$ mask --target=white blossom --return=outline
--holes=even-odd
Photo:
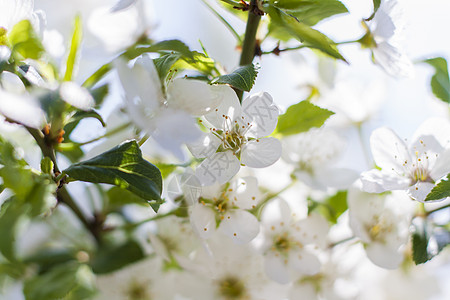
[[[188,281],[183,283],[185,287],[182,294],[190,299],[201,300],[209,300],[213,299],[222,300],[280,300],[285,299],[285,289],[281,286],[269,280],[264,273],[262,261],[262,257],[247,245],[237,245],[225,237],[217,234],[213,239],[208,240],[207,247],[201,249],[195,254],[191,260],[181,260],[181,265],[190,276],[186,280]]]
[[[248,97],[244,99],[241,106],[235,92],[227,86],[223,100],[216,109],[205,115],[205,119],[210,123],[210,132],[195,142],[188,145],[191,152],[196,158],[206,158],[197,168],[196,175],[206,186],[218,181],[221,185],[232,178],[240,169],[240,164],[255,168],[263,168],[275,163],[281,155],[281,143],[275,138],[266,136],[270,135],[276,127],[279,110],[273,103],[272,97],[267,93],[259,93]]]
[[[254,239],[259,232],[259,223],[256,217],[251,213],[248,210],[256,207],[261,198],[258,186],[257,179],[253,177],[243,177],[223,185],[217,183],[211,186],[206,186],[202,187],[200,198],[188,200],[193,203],[190,212],[190,219],[195,231],[201,237],[206,239],[212,236],[216,229],[216,224],[219,223],[218,229],[231,238],[235,242],[239,244],[247,243]]]
[[[217,106],[222,97],[222,88],[217,86],[211,86],[204,82],[185,79],[176,79],[170,83],[165,96],[164,96],[158,74],[152,60],[146,56],[138,59],[132,68],[128,67],[125,62],[118,60],[116,64],[121,82],[126,94],[126,109],[133,123],[148,134],[153,136],[162,147],[170,151],[180,158],[184,156],[180,148],[181,144],[195,141],[202,135],[192,116],[201,115]],[[190,109],[186,109],[179,104],[185,102],[190,102]]]
[[[350,225],[354,233],[364,244],[368,258],[375,264],[383,268],[392,269],[398,268],[404,258],[403,249],[409,238],[409,228],[413,212],[414,205],[404,191],[396,191],[391,194],[372,194],[360,191],[359,185],[349,189],[348,198]]]
[[[292,214],[287,202],[280,200],[275,200],[267,205],[264,209],[262,219],[264,242],[262,248],[265,260],[264,264],[266,273],[271,279],[282,284],[288,283],[300,275],[313,275],[318,273],[321,267],[321,263],[315,252],[319,248],[325,246],[328,227],[327,221],[317,214],[313,214],[304,219],[299,220]]]
[[[356,171],[346,168],[339,167],[334,165],[342,154],[346,144],[342,137],[332,130],[320,128],[318,129],[314,128],[306,132],[288,137],[282,140],[283,144],[283,150],[282,159],[296,167],[294,173],[298,179],[314,189],[324,190],[328,187],[340,189],[344,189],[350,186],[358,177]]]
[[[423,202],[435,183],[450,172],[450,125],[448,121],[437,119],[429,119],[420,126],[415,133],[411,143],[408,146],[405,141],[401,140],[391,129],[385,127],[375,130],[372,134],[370,140],[372,152],[375,162],[382,170],[374,169],[361,174],[361,180],[363,184],[363,190],[370,193],[379,193],[391,190],[406,190],[411,198],[418,201]]]
[[[397,76],[410,77],[413,73],[413,65],[409,58],[404,54],[399,42],[399,38],[403,29],[403,16],[398,5],[397,0],[382,0],[381,4],[374,17],[369,23],[369,31],[374,44],[370,46],[372,50],[374,60],[378,64],[389,74],[393,76]]]

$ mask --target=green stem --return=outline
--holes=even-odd
[[[336,246],[347,242],[355,239],[356,237],[354,236],[350,236],[352,237],[345,238],[341,240],[331,244],[327,247],[332,248]]]
[[[93,222],[89,222],[79,208],[68,192],[65,186],[60,186],[57,190],[56,196],[59,203],[63,203],[69,207],[78,218],[81,222],[92,234],[98,243],[100,241],[99,230],[93,226],[92,227]],[[44,134],[39,130],[34,128],[26,127],[27,131],[31,134],[40,148],[42,153],[43,153],[44,157],[49,157],[52,161],[54,165],[54,174],[60,173],[57,163],[55,153],[52,145],[49,145],[46,143]]]
[[[256,39],[256,35],[261,17],[261,14],[257,13],[260,12],[258,6],[258,0],[251,0],[250,5],[247,22],[244,40],[243,42],[241,55],[239,64],[240,66],[247,65],[252,63],[255,55]],[[241,102],[243,95],[243,90],[237,90],[236,93]]]
[[[150,135],[146,134],[145,134],[138,143],[139,147],[141,147],[150,137]]]
[[[264,55],[270,54],[274,54],[278,55],[278,53],[283,52],[295,50],[301,49],[307,47],[304,45],[299,45],[299,46],[287,48],[282,49],[278,49],[278,47],[271,51],[267,51],[261,53]]]
[[[207,1],[208,0],[202,0],[202,1],[213,13],[228,29],[235,37],[238,41],[240,45],[242,42],[242,40],[240,36],[233,27],[229,24],[227,20],[220,15]]]

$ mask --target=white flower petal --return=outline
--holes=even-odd
[[[316,291],[316,289],[313,283],[306,282],[304,283],[300,283],[302,284],[297,283],[293,285],[289,292],[289,299],[300,299],[315,300],[319,300],[318,295]]]
[[[239,178],[232,186],[233,191],[230,195],[230,199],[232,200],[234,205],[242,209],[250,209],[255,207],[260,199],[261,194],[258,188],[258,183],[256,178],[252,176],[246,176],[248,177]]]
[[[382,41],[383,42],[378,42],[376,48],[373,49],[373,55],[376,63],[378,63],[389,75],[410,78],[414,75],[414,68],[412,63],[410,59],[400,50],[398,46],[394,46],[392,42]]]
[[[19,94],[25,93],[26,91],[25,87],[23,83],[18,76],[13,73],[7,71],[3,71],[0,75],[1,84],[3,89],[8,92]]]
[[[404,258],[402,254],[396,249],[393,249],[387,246],[380,243],[372,243],[368,245],[365,249],[368,257],[373,263],[380,267],[387,269],[395,269],[399,267],[402,262]]]
[[[289,265],[294,269],[301,274],[308,275],[312,275],[317,274],[320,270],[321,264],[318,258],[314,255],[304,250],[299,251],[291,251],[289,254]]]
[[[284,222],[291,219],[291,210],[287,202],[278,198],[277,198],[272,201],[266,204],[263,209],[262,214],[262,223],[267,231],[272,232],[272,225],[277,225],[277,229],[280,222]]]
[[[211,209],[201,204],[195,204],[192,208],[190,215],[190,221],[192,225],[194,230],[201,238],[206,239],[208,238],[215,232],[216,228],[215,214]]]
[[[362,189],[367,192],[372,193],[381,193],[390,190],[396,190],[405,189],[410,186],[410,181],[408,178],[399,176],[393,173],[384,172],[374,169],[361,174]]]
[[[115,65],[122,85],[125,91],[125,95],[130,104],[127,105],[133,105],[138,106],[141,111],[140,115],[148,115],[157,109],[164,100],[161,89],[161,84],[155,67],[152,60],[146,56],[138,59],[132,68],[129,68],[125,61],[118,59],[120,60],[115,61]],[[140,101],[136,103],[136,98]]]
[[[95,102],[92,96],[86,88],[79,86],[76,82],[68,82],[68,81],[61,84],[59,92],[62,99],[63,100],[73,106],[86,111],[92,109],[95,104]]]
[[[440,179],[450,173],[450,148],[449,148],[439,154],[436,160],[434,165],[429,174],[432,179],[436,181]]]
[[[278,139],[271,137],[267,138],[263,138],[249,141],[242,148],[241,161],[244,165],[255,168],[261,168],[266,167],[273,164],[280,158],[282,150],[280,141]]]
[[[286,284],[290,282],[290,277],[288,265],[284,261],[278,254],[278,256],[274,253],[270,252],[265,256],[264,265],[265,271],[268,277],[273,280],[281,284]]]
[[[248,131],[250,136],[259,137],[264,137],[270,135],[276,127],[278,118],[279,112],[278,108],[274,105],[272,97],[267,92],[262,92],[251,96],[243,100],[242,105],[242,116],[245,118],[241,121],[246,124],[247,122],[251,123],[252,128]]]
[[[169,107],[185,110],[187,112],[195,116],[200,116],[212,111],[220,104],[226,92],[231,87],[225,86],[212,86],[203,81],[183,78],[177,78],[167,87],[167,98]]]
[[[204,133],[198,140],[192,143],[188,143],[187,146],[189,150],[192,154],[194,156],[197,158],[204,158],[212,156],[215,153],[219,147],[221,143],[221,141],[218,137],[211,133]]]
[[[107,51],[112,52],[123,50],[135,43],[138,38],[143,34],[146,27],[136,6],[130,7],[125,10],[117,10],[113,13],[108,5],[94,9],[90,15],[87,24],[89,30],[105,47]]]
[[[404,141],[399,138],[395,132],[388,128],[383,127],[375,130],[370,137],[370,141],[372,153],[376,164],[381,168],[386,171],[390,171],[392,170],[399,174],[403,174],[403,165],[406,161],[410,163],[411,159],[408,149]]]
[[[0,113],[6,117],[14,121],[25,125],[31,127],[38,129],[42,129],[45,123],[45,117],[44,113],[39,104],[35,99],[27,95],[18,95],[10,93],[5,92],[0,89]]]
[[[435,185],[429,182],[424,182],[418,181],[417,183],[410,187],[407,191],[408,195],[413,199],[423,203],[428,203],[441,201],[445,199],[445,198],[435,200],[426,202],[424,201],[427,195],[430,193],[434,186]]]
[[[222,97],[218,106],[209,113],[205,115],[206,120],[212,124],[215,128],[228,130],[230,126],[231,127],[236,119],[241,117],[242,109],[238,98],[234,90],[227,86],[225,87],[227,88],[221,87]],[[215,87],[218,89],[220,87]]]
[[[234,154],[230,151],[216,153],[207,158],[197,167],[196,171],[196,175],[199,179],[204,185],[210,185],[217,181],[221,184],[223,184],[229,180],[239,171],[240,167],[240,163]]]
[[[196,124],[195,120],[190,115],[183,111],[170,109],[161,110],[161,111],[154,119],[155,124],[157,125],[157,129],[153,135],[153,138],[166,150],[170,151],[177,157],[182,160],[184,159],[184,155],[181,149],[181,145],[185,143],[189,143],[194,141],[201,137],[202,133]]]
[[[11,54],[11,50],[6,46],[0,46],[0,63],[1,61],[5,61],[9,60]]]
[[[320,215],[316,213],[312,213],[305,219],[303,219],[295,223],[295,228],[298,229],[297,236],[298,240],[304,245],[309,244],[313,244],[323,248],[326,246],[327,238],[329,227],[327,220]]]
[[[227,235],[232,238],[235,243],[239,244],[243,244],[248,243],[256,237],[259,232],[260,227],[258,221],[255,216],[247,211],[243,210],[236,210],[224,215],[225,218],[221,221],[219,229],[223,231]]]

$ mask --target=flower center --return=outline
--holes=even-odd
[[[232,276],[229,276],[219,281],[218,286],[220,296],[230,300],[233,299],[244,299],[242,298],[246,296],[246,291],[244,283],[237,278]]]
[[[142,282],[132,281],[129,286],[127,290],[125,291],[126,299],[135,300],[150,300],[152,299],[147,288],[148,288],[150,284]]]
[[[367,229],[371,239],[374,241],[380,241],[384,242],[386,235],[392,232],[393,228],[392,224],[386,221],[386,219],[381,216],[376,215],[378,216],[374,216],[373,221],[372,223],[366,226],[366,230]]]
[[[288,232],[285,232],[280,235],[275,236],[274,239],[272,247],[272,251],[278,252],[279,253],[283,255],[287,255],[291,250],[297,247],[300,248],[302,247],[301,243],[290,237]]]
[[[223,129],[211,128],[210,129],[211,132],[222,141],[222,142],[217,152],[222,152],[230,150],[239,157],[241,148],[248,140],[246,134],[252,126],[250,122],[246,123],[245,124],[244,117],[241,117],[243,121],[239,122],[237,120],[233,121],[229,116],[223,114]]]

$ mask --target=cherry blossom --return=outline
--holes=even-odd
[[[218,181],[221,185],[232,178],[240,169],[240,164],[254,168],[263,168],[275,163],[281,155],[281,143],[275,138],[266,136],[270,135],[276,127],[279,110],[273,103],[272,97],[267,93],[259,93],[248,97],[243,101],[241,106],[235,93],[229,86],[221,103],[216,109],[204,116],[211,126],[208,133],[194,143],[188,145],[191,152],[196,158],[206,158],[197,168],[196,175],[206,186]]]
[[[206,113],[217,106],[221,99],[223,86],[211,86],[204,82],[196,80],[176,79],[169,83],[166,96],[164,95],[157,71],[150,57],[145,56],[138,59],[130,69],[124,61],[119,60],[116,62],[121,83],[126,93],[127,111],[133,123],[142,130],[153,137],[162,147],[167,149],[181,159],[184,155],[180,148],[181,144],[196,141],[202,134],[192,117]]]
[[[239,244],[247,243],[254,239],[259,232],[259,223],[256,217],[247,210],[255,208],[260,199],[260,194],[256,178],[252,177],[243,177],[223,185],[217,183],[211,186],[206,186],[202,187],[200,198],[187,200],[193,204],[190,211],[190,219],[195,232],[201,237],[206,239],[212,236],[216,229],[216,224],[219,224],[218,229],[231,238],[235,242]]]
[[[413,138],[413,142],[407,145],[405,141],[401,140],[395,132],[390,129],[385,127],[375,130],[372,134],[370,140],[372,152],[375,162],[382,170],[374,169],[361,174],[361,179],[363,186],[363,190],[370,193],[379,193],[391,190],[407,190],[408,194],[411,198],[420,202],[425,202],[425,198],[434,186],[435,182],[439,181],[443,177],[450,173],[450,125],[448,121],[439,119],[429,119],[418,128]],[[438,201],[445,200],[440,198]]]
[[[403,27],[402,14],[398,6],[397,0],[382,0],[381,4],[374,17],[368,24],[368,33],[362,38],[361,42],[363,45],[371,48],[374,60],[378,64],[389,74],[393,76],[397,76],[410,77],[413,73],[413,64],[400,48],[399,38]]]
[[[404,259],[403,248],[408,241],[410,224],[413,213],[414,205],[404,191],[396,191],[391,194],[375,194],[365,193],[356,186],[349,189],[348,198],[350,225],[355,235],[360,238],[364,245],[368,258],[375,264],[383,268],[392,269],[398,268]]]
[[[313,128],[307,132],[291,136],[283,139],[283,151],[282,158],[287,162],[295,166],[294,173],[298,179],[314,189],[324,190],[328,187],[342,189],[347,188],[358,178],[358,174],[351,169],[334,166],[334,164],[342,153],[346,143],[342,137],[332,130],[323,128],[317,129]]]
[[[262,218],[264,242],[262,248],[265,260],[265,270],[269,278],[282,284],[290,282],[296,277],[300,275],[313,275],[319,273],[321,266],[321,262],[314,252],[320,247],[324,247],[328,230],[328,225],[325,219],[318,215],[313,214],[304,219],[298,220],[292,213],[287,203],[282,200],[275,200],[267,205],[264,209]]]

